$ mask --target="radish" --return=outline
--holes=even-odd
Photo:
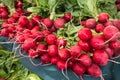
[[[120,0],[117,0],[115,1],[117,5],[118,4],[120,3]]]
[[[93,61],[97,64],[101,66],[103,66],[107,65],[108,61],[108,57],[107,52],[106,54],[104,50],[95,50],[93,54]]]
[[[12,25],[8,27],[8,31],[11,32],[15,32],[15,28],[16,29],[14,25]]]
[[[95,28],[96,24],[97,24],[95,19],[94,19],[90,18],[92,19],[87,19],[86,22],[85,27],[88,28]]]
[[[71,13],[68,12],[64,14],[63,18],[64,18],[66,22],[69,22],[73,17]]]
[[[40,61],[44,64],[50,63],[51,59],[50,55],[47,54],[49,53],[44,53],[46,54],[42,54],[40,57]]]
[[[49,18],[45,18],[43,19],[42,20],[42,24],[43,24],[48,28],[52,27],[53,25],[52,19],[51,21]]]
[[[29,51],[28,49],[28,54],[30,58],[34,58],[38,57],[38,54],[35,50],[31,49]]]
[[[54,64],[58,64],[56,63],[60,60],[59,57],[51,57],[51,63]]]
[[[20,16],[24,14],[22,8],[18,8],[17,7],[16,12],[20,14]]]
[[[53,57],[56,57],[58,54],[58,47],[55,45],[49,45],[48,48],[48,54]]]
[[[41,43],[36,46],[36,50],[38,53],[40,55],[46,52],[47,48],[45,44]]]
[[[98,17],[99,22],[100,22],[104,23],[108,21],[109,17],[109,14],[107,13],[100,13]]]
[[[28,25],[27,28],[27,29],[31,29],[29,30],[33,29],[34,25],[33,21],[31,20],[30,20]]]
[[[105,51],[108,55],[109,59],[110,58],[114,55],[114,50],[113,49],[109,47],[105,47]]]
[[[48,30],[42,30],[42,32],[44,36],[45,37],[50,34],[52,33]]]
[[[70,52],[65,48],[61,48],[63,49],[60,49],[58,54],[62,61],[63,60],[67,60],[70,56]]]
[[[16,12],[12,14],[12,17],[17,20],[20,16],[19,13]]]
[[[67,67],[66,66],[66,62],[61,60],[60,59],[57,63],[57,65],[58,69],[62,70],[62,71],[66,69]]]
[[[95,31],[99,33],[102,32],[103,32],[104,28],[105,27],[101,24],[97,24],[95,28]]]
[[[56,35],[52,34],[50,34],[45,37],[47,38],[45,38],[47,43],[51,45],[56,43],[56,39],[57,39]]]
[[[105,27],[111,25],[113,25],[113,22],[109,21],[105,22],[104,25]]]
[[[79,58],[80,63],[84,65],[85,67],[89,67],[92,63],[92,60],[89,55],[85,53],[86,54],[81,54],[81,56]]]
[[[27,51],[32,48],[35,48],[36,46],[36,42],[33,38],[29,38],[25,40],[21,47],[23,48],[21,49],[25,49],[23,50]]]
[[[81,25],[85,27],[86,25],[86,20],[80,20],[80,25]]]
[[[116,19],[115,19],[111,22],[113,22],[113,25],[119,29],[120,29],[120,20]]]
[[[113,40],[115,41],[110,41],[109,43],[109,47],[113,49],[120,48],[120,44],[119,40]]]
[[[15,5],[17,9],[18,8],[22,8],[23,4],[21,1],[17,1]]]
[[[38,31],[32,31],[32,35],[35,40],[36,38],[36,41],[40,42],[44,40],[44,36],[42,32]]]
[[[13,39],[15,36],[15,34],[13,33],[9,33],[8,36],[9,39]]]
[[[0,27],[4,28],[8,28],[9,27],[8,22],[4,22],[0,25],[3,25]]]
[[[83,51],[88,52],[90,50],[90,46],[89,42],[80,40],[78,41],[78,45]]]
[[[116,5],[117,9],[117,11],[120,11],[120,3]]]
[[[62,18],[58,18],[54,20],[54,26],[58,29],[59,28],[63,28],[65,24],[65,20]]]
[[[78,31],[78,36],[81,40],[86,41],[90,40],[92,36],[92,33],[90,29],[88,28],[83,28]]]
[[[25,41],[24,35],[16,35],[16,38],[15,38],[17,42],[22,43]]]
[[[9,24],[15,23],[17,21],[15,19],[11,17],[12,18],[8,18],[7,21]]]
[[[0,13],[0,18],[5,19],[9,18],[8,17],[8,12],[5,11]]]
[[[80,56],[82,51],[80,47],[76,45],[70,47],[70,52],[71,56],[75,58]]]
[[[1,36],[8,36],[9,32],[9,30],[5,28],[1,30]]]
[[[93,64],[87,68],[87,70],[88,74],[92,76],[97,78],[100,77],[102,79],[100,80],[104,80],[103,76],[102,78],[102,73],[100,68],[97,64]]]
[[[105,39],[110,41],[114,39],[117,39],[118,38],[120,33],[119,32],[118,28],[114,27],[116,26],[108,25],[110,26],[106,26],[103,31],[103,35]]]
[[[31,32],[40,31],[40,26],[34,26],[31,31]]]
[[[57,38],[56,43],[57,46],[60,47],[65,47],[67,43],[67,42],[65,38]]]
[[[54,32],[58,29],[54,26],[53,26],[47,30],[51,31],[49,32]]]
[[[37,24],[41,21],[42,17],[37,15],[34,15],[32,18],[33,23],[36,24]]]
[[[72,68],[73,72],[80,76],[80,79],[83,80],[82,75],[85,73],[86,69],[83,65],[79,63],[75,63]]]
[[[22,26],[22,27],[26,27],[29,23],[29,21],[26,16],[20,16],[19,21],[18,19],[18,24]]]
[[[95,35],[95,37],[94,35],[90,41],[90,45],[95,49],[100,49],[104,48],[105,44],[104,45],[105,42],[103,37],[101,36]]]

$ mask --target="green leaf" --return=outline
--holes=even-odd
[[[43,80],[41,79],[35,74],[29,74],[27,78],[25,79],[28,80]]]
[[[56,0],[48,0],[48,5],[50,6],[54,6],[56,2]]]
[[[39,6],[43,5],[41,6],[47,6],[48,2],[48,0],[38,0],[38,2]]]
[[[7,7],[11,9],[14,8],[14,4],[15,0],[0,0],[7,6],[9,6]]]
[[[39,13],[40,11],[40,7],[31,7],[27,8],[27,11],[34,12],[35,12]]]

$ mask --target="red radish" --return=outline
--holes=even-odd
[[[80,63],[84,65],[85,67],[89,67],[92,63],[92,60],[89,55],[85,53],[86,54],[81,54],[80,58],[79,56],[80,62]]]
[[[57,63],[57,65],[58,69],[63,70],[65,70],[67,68],[66,63],[67,62],[59,60]]]
[[[16,13],[16,12],[12,14],[12,16],[14,19],[18,19],[20,17],[19,13]]]
[[[105,27],[111,25],[113,25],[113,22],[109,21],[105,22],[104,25]]]
[[[21,15],[23,15],[23,11],[22,8],[17,8],[16,11],[18,13]]]
[[[14,25],[12,25],[8,27],[8,31],[11,32],[15,32],[15,28],[16,29]]]
[[[83,28],[78,31],[78,36],[81,40],[86,41],[90,40],[92,36],[92,33],[90,29],[88,28]]]
[[[99,22],[100,22],[104,23],[108,21],[109,17],[109,14],[107,13],[100,13],[98,17]]]
[[[8,22],[3,22],[2,24],[2,28],[8,28],[9,25]]]
[[[26,16],[21,16],[18,21],[18,24],[24,27],[26,27],[29,23],[29,21]]]
[[[67,63],[67,67],[70,68],[72,68],[74,64],[75,64],[77,60],[73,59],[71,59],[67,62],[65,63]]]
[[[45,53],[47,48],[45,44],[41,43],[37,45],[36,50],[38,53],[40,55],[44,53]]]
[[[109,47],[113,49],[120,48],[120,44],[119,40],[113,40],[115,41],[110,41],[109,43]]]
[[[90,46],[89,42],[84,41],[80,40],[78,42],[79,47],[84,51],[87,52],[90,50]]]
[[[115,19],[111,22],[113,22],[113,25],[119,29],[120,29],[120,20],[116,19]]]
[[[56,35],[52,34],[50,34],[46,36],[46,42],[51,45],[56,43],[56,39],[57,39]]]
[[[65,21],[68,22],[73,18],[72,14],[68,12],[69,13],[65,13],[64,16]]]
[[[49,45],[48,48],[48,54],[53,57],[57,56],[58,54],[58,47],[55,45]]]
[[[120,2],[120,0],[116,0],[116,4],[119,4]]]
[[[31,20],[30,20],[28,25],[27,28],[27,29],[31,29],[29,30],[33,29],[34,25],[33,21]]]
[[[32,48],[35,48],[36,46],[36,42],[33,38],[29,38],[27,39],[26,39],[22,45],[22,48],[26,51],[27,51]]]
[[[72,46],[71,45],[70,52],[72,57],[79,57],[80,56],[82,51],[80,47],[76,45]]]
[[[33,23],[36,24],[37,24],[41,21],[42,17],[37,15],[34,15],[32,18]]]
[[[93,64],[87,68],[87,70],[88,74],[94,77],[101,77],[102,73],[101,74],[101,70],[99,66],[95,64]]]
[[[72,68],[73,72],[80,76],[81,76],[85,73],[86,69],[83,65],[79,63],[75,63]]]
[[[1,30],[1,36],[8,36],[9,32],[8,29],[5,28]]]
[[[54,20],[54,26],[58,29],[59,28],[63,28],[65,24],[65,20],[62,18],[58,18]]]
[[[42,30],[42,32],[44,36],[45,37],[50,34],[52,33],[48,30]]]
[[[120,11],[120,3],[116,5],[117,9],[117,11]]]
[[[0,12],[4,12],[4,11],[8,12],[8,10],[7,6],[1,6],[0,8]]]
[[[87,19],[86,22],[85,27],[90,28],[95,28],[96,24],[97,24],[95,19]]]
[[[103,37],[98,35],[94,35],[96,36],[93,36],[90,42],[90,45],[95,49],[100,49],[104,48],[105,44],[104,45],[105,42]]]
[[[31,49],[29,51],[28,49],[28,54],[30,58],[34,58],[38,57],[38,54],[35,50]]]
[[[118,29],[119,28],[114,27],[116,26],[108,25],[110,26],[105,27],[103,31],[103,35],[106,40],[112,39],[110,40],[117,39],[118,38],[120,33]]]
[[[110,59],[114,54],[114,50],[109,47],[107,47],[106,46],[105,51],[108,55]]]
[[[8,17],[8,13],[5,11],[0,13],[0,18],[5,19],[9,18]]]
[[[57,38],[56,43],[57,46],[60,47],[65,47],[67,43],[67,42],[65,38]]]
[[[23,4],[21,1],[17,1],[16,6],[15,4],[16,8],[22,8]]]
[[[15,34],[13,33],[9,33],[8,35],[9,39],[13,39],[15,36]]]
[[[23,43],[25,40],[24,35],[17,35],[16,37],[16,41],[20,43]]]
[[[40,26],[34,26],[31,31],[31,32],[40,31]]]
[[[15,30],[21,32],[25,29],[19,25],[17,26],[15,26]]]
[[[57,30],[55,26],[53,26],[47,30],[51,31],[49,32],[55,32]]]
[[[7,20],[9,24],[14,23],[17,21],[15,19],[11,17],[12,18],[8,18]]]
[[[58,64],[56,63],[60,60],[59,57],[51,57],[51,63],[54,64]]]
[[[46,54],[42,54],[40,57],[40,61],[44,64],[50,63],[51,59],[51,57],[47,54],[49,53],[44,53]]]
[[[108,61],[108,57],[107,52],[106,54],[104,50],[95,50],[93,54],[93,61],[97,64],[101,66],[103,66],[107,65]]]
[[[62,61],[63,60],[67,60],[70,56],[70,52],[65,48],[63,48],[59,50],[58,54]]]
[[[37,39],[35,40],[39,42],[44,40],[44,36],[42,32],[38,31],[32,31],[32,35],[34,39]]]
[[[48,28],[49,28],[53,26],[53,24],[52,20],[51,20],[48,18],[44,18],[43,20],[42,18],[42,23]]]
[[[81,20],[80,23],[80,25],[84,26],[85,28],[86,24],[86,20]]]
[[[97,24],[95,28],[95,31],[99,33],[99,32],[103,32],[104,28],[105,27],[101,24]]]

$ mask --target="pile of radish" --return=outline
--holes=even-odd
[[[21,55],[22,56],[30,58],[30,60],[34,66],[38,66],[46,64],[53,64],[57,66],[61,71],[65,70],[69,68],[82,79],[83,74],[87,73],[88,74],[94,77],[99,77],[103,80],[102,73],[100,67],[101,66],[106,66],[108,63],[108,61],[116,62],[113,59],[119,56],[120,54],[116,51],[120,49],[120,43],[119,39],[120,33],[120,20],[116,19],[111,20],[109,19],[110,17],[108,13],[103,13],[99,14],[98,19],[99,20],[97,20],[93,18],[89,18],[85,20],[80,20],[80,24],[84,27],[80,29],[79,30],[77,34],[79,39],[76,45],[69,46],[71,47],[66,49],[67,41],[65,38],[61,37],[57,37],[56,32],[58,30],[61,28],[64,28],[65,24],[69,23],[73,18],[72,14],[68,12],[69,13],[65,13],[63,17],[59,17],[53,20],[49,18],[44,18],[38,15],[33,15],[31,19],[28,18],[24,11],[22,11],[22,3],[23,2],[19,1],[16,4],[16,12],[13,13],[11,17],[8,17],[9,11],[8,13],[7,7],[4,6],[0,7],[0,18],[4,21],[1,25],[1,29],[0,34],[2,36],[8,37],[10,39],[14,39],[15,43],[19,43],[22,49],[28,53],[27,57],[26,54],[20,53]],[[38,58],[40,59],[40,63],[35,63],[31,60],[34,58]],[[64,76],[69,79],[66,75]]]

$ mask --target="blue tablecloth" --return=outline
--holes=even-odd
[[[39,75],[39,76],[45,80],[68,80],[63,76],[61,71],[57,69],[55,65],[44,66],[40,66],[36,67],[32,65],[29,59],[30,58],[26,58],[22,57],[24,58],[19,58],[23,65],[27,68],[32,72]],[[103,75],[105,80],[120,80],[120,65],[113,63],[109,62],[107,66],[103,67],[101,67]],[[70,70],[68,70],[68,75],[70,79],[71,80],[80,80],[79,78],[75,76],[73,72]],[[89,75],[85,74],[84,73],[83,78],[85,80],[100,80],[100,78],[95,78]],[[12,50],[13,49],[13,45],[12,43],[10,44],[0,44],[9,50]],[[0,42],[4,42],[11,41],[13,40],[8,40],[8,38],[6,37],[0,37]],[[14,54],[18,56],[19,54],[19,48],[16,50],[14,50]],[[35,62],[39,62],[39,60],[35,59]],[[116,60],[120,62],[120,58],[118,59]],[[17,46],[18,46],[18,44],[14,45]]]

